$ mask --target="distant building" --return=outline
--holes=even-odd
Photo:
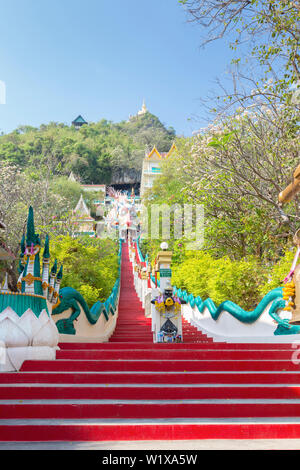
[[[143,100],[143,102],[141,110],[139,110],[137,114],[138,116],[146,114],[148,112],[147,108],[145,104],[145,100]]]
[[[70,176],[69,174],[68,180],[72,182],[77,182],[77,180],[75,176],[71,170]]]
[[[136,118],[136,117],[145,115],[148,111],[147,106],[146,108],[145,100],[143,100],[142,108],[136,113],[138,114],[134,116],[130,115],[129,116],[129,122],[132,119]]]
[[[93,191],[101,194],[98,195],[104,194],[103,195],[103,199],[104,199],[106,191],[106,185],[104,184],[81,184],[81,187],[86,191]]]
[[[90,212],[84,200],[82,195],[81,195],[73,214],[73,222],[75,226],[76,224],[76,229],[73,236],[83,235],[87,235],[91,237],[96,237],[95,224],[95,220],[91,217]]]
[[[75,182],[79,183],[83,191],[91,192],[95,192],[95,197],[93,201],[95,208],[96,215],[99,217],[102,217],[104,213],[105,202],[106,198],[106,185],[104,184],[81,184],[78,178],[71,172],[68,178],[69,181]]]
[[[87,124],[88,124],[80,114],[73,122],[72,120],[72,125],[77,129],[79,129],[82,125]]]
[[[140,194],[142,198],[146,190],[152,187],[155,179],[161,172],[161,163],[164,159],[169,157],[176,149],[174,142],[169,151],[167,152],[159,153],[155,146],[153,148],[151,152],[146,154],[143,163],[141,181],[141,187]]]
[[[91,192],[95,192],[95,198],[93,201],[93,203],[95,207],[96,215],[100,217],[101,216],[103,216],[104,212],[105,201],[106,193],[106,185],[102,184],[95,185],[87,184],[81,184],[81,188],[85,191]]]

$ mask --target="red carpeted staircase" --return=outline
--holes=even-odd
[[[300,438],[300,367],[291,357],[295,351],[290,344],[235,344],[215,343],[185,321],[183,327],[183,344],[153,344],[150,319],[146,318],[141,304],[134,290],[132,272],[126,244],[122,254],[121,287],[117,327],[109,343],[65,343],[60,345],[56,361],[25,361],[20,372],[0,374],[0,441],[88,441],[224,439],[255,439]]]

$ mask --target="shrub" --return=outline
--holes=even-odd
[[[109,296],[116,280],[118,276],[118,263],[117,256],[118,248],[116,242],[110,239],[92,239],[88,237],[83,237],[73,238],[69,236],[60,236],[51,240],[50,250],[52,263],[56,257],[59,264],[63,264],[63,277],[61,287],[69,286],[79,291],[90,306],[98,300],[105,301]]]
[[[269,291],[272,289],[283,285],[283,282],[282,282],[289,272],[296,252],[296,247],[289,247],[286,251],[283,257],[270,269],[268,279],[265,283],[260,286],[260,292],[265,295]]]
[[[204,300],[210,297],[217,305],[226,300],[230,300],[239,305],[245,309],[253,309],[261,299],[260,284],[266,282],[267,277],[266,270],[254,259],[238,261],[233,261],[226,257],[215,259],[209,254],[200,251],[187,257],[183,263],[172,268],[172,283],[178,288],[183,288],[195,296],[199,296]]]
[[[83,284],[77,289],[84,298],[88,305],[91,306],[99,300],[101,296],[101,294],[102,288],[98,289],[89,285],[85,284]]]

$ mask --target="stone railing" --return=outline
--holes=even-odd
[[[187,321],[201,331],[216,341],[227,342],[286,342],[299,341],[299,335],[300,327],[287,324],[291,316],[289,311],[284,310],[283,291],[282,287],[275,288],[265,295],[253,311],[246,311],[233,302],[228,300],[217,306],[210,298],[203,300],[199,297],[173,286],[173,293],[183,301],[182,314]],[[142,254],[137,239],[136,246],[131,249],[133,266],[135,274],[135,284],[136,290],[144,306],[148,308],[146,315],[154,309],[146,300],[155,298],[160,289],[160,281],[151,271],[150,266]],[[142,279],[141,271],[145,267],[147,274],[147,279]]]
[[[90,309],[84,299],[78,291],[69,287],[64,288],[60,290],[60,297],[61,303],[53,310],[52,317],[54,319],[59,332],[59,342],[107,342],[113,333],[115,329],[118,313],[118,307],[120,290],[121,274],[122,241],[119,242],[118,263],[118,277],[114,285],[110,295],[105,302],[96,302]]]

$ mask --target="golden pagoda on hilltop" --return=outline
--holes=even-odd
[[[143,102],[141,110],[139,110],[137,114],[138,116],[146,114],[148,112],[145,102],[145,100],[143,100]]]
[[[134,115],[129,115],[129,117],[128,122],[133,119],[136,119],[141,116],[145,115],[148,111],[148,110],[145,103],[145,98],[143,101],[142,108],[138,111],[136,115],[132,116]]]

